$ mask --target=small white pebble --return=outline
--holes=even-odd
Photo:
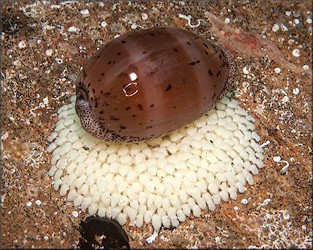
[[[280,28],[281,28],[283,32],[288,31],[288,29],[286,25],[282,24],[281,23]]]
[[[71,32],[76,32],[77,30],[78,29],[74,26],[72,26],[68,28],[68,31]]]
[[[7,139],[9,135],[10,134],[6,131],[1,137],[1,141],[3,141]]]
[[[272,28],[273,33],[274,32],[277,32],[279,29],[279,25],[278,24],[274,24]]]
[[[282,98],[282,102],[288,102],[289,101],[289,97],[287,96],[285,96]]]
[[[26,203],[27,208],[28,207],[32,205],[32,202],[30,201]]]
[[[236,205],[234,208],[235,212],[236,211],[239,209]]]
[[[290,16],[292,12],[290,11],[286,11],[285,15],[286,14],[288,16]]]
[[[289,215],[288,211],[284,211],[283,214],[283,216],[285,220],[289,220],[290,218],[290,213]]]
[[[106,27],[107,25],[108,24],[104,21],[102,21],[101,24],[102,27]]]
[[[280,68],[276,68],[274,69],[275,73],[279,74],[281,71],[281,69]]]
[[[27,45],[26,41],[23,40],[18,43],[18,47],[19,49],[23,49],[27,47]]]
[[[51,56],[53,52],[52,49],[47,49],[45,53],[46,55],[50,57]]]
[[[246,205],[247,203],[248,205],[248,200],[247,199],[243,199],[242,198],[241,203]]]
[[[301,23],[300,22],[299,19],[294,19],[294,23],[297,24]]]
[[[243,73],[245,74],[249,74],[250,73],[246,65],[243,69]]]
[[[21,67],[22,65],[20,60],[15,60],[14,62],[13,60],[13,65],[17,67]]]
[[[299,57],[300,55],[300,50],[299,49],[295,49],[292,51],[292,55],[295,57]]]
[[[73,211],[72,214],[73,217],[76,218],[78,217],[79,213],[77,211]]]
[[[225,18],[225,23],[228,23],[226,24],[230,23],[230,19],[229,18]]]
[[[89,10],[87,9],[83,9],[85,10],[81,10],[80,13],[81,13],[83,17],[88,17],[89,15]]]
[[[305,21],[309,24],[312,24],[312,20],[313,19],[309,18]]]
[[[142,20],[147,20],[148,19],[148,15],[146,13],[142,13]]]
[[[307,65],[303,65],[303,69],[305,70],[309,70],[309,66]]]
[[[38,207],[39,206],[43,203],[39,200],[36,200],[35,203]]]
[[[281,161],[281,157],[280,156],[277,156],[273,157],[273,160],[276,162],[280,162]]]
[[[56,58],[55,60],[57,63],[58,64],[62,64],[63,62],[64,61],[60,58]]]
[[[155,240],[158,235],[158,232],[154,232],[150,237],[146,239],[147,243],[150,244]]]
[[[302,229],[305,230],[308,228],[304,225],[302,225]]]
[[[300,89],[299,88],[295,88],[294,90],[293,88],[293,92],[296,96],[297,95],[300,93]]]
[[[48,240],[50,238],[48,236],[44,236],[44,240]]]

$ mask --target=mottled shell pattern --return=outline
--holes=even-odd
[[[200,37],[191,32],[175,28],[162,27],[137,31],[120,36],[103,46],[85,65],[77,79],[76,110],[84,129],[96,137],[107,141],[124,143],[129,142],[137,142],[164,135],[176,130],[195,120],[210,110],[232,87],[237,75],[236,63],[230,53],[223,47]]]

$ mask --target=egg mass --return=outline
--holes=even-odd
[[[197,119],[214,107],[217,102],[223,98],[233,85],[237,75],[237,70],[235,62],[231,54],[222,46],[198,36],[191,32],[175,28],[163,27],[137,31],[123,35],[113,40],[104,46],[87,62],[77,79],[76,83],[77,87],[75,108],[84,129],[94,136],[105,141],[118,142],[138,142],[168,134]]]

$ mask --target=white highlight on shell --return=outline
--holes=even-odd
[[[246,183],[253,185],[253,175],[258,174],[258,168],[264,167],[263,160],[263,150],[259,143],[260,138],[254,131],[253,118],[232,99],[225,97],[209,112],[194,122],[162,138],[157,138],[144,142],[129,144],[114,144],[105,142],[93,137],[82,129],[79,119],[75,111],[75,95],[69,104],[60,108],[58,112],[59,120],[54,131],[47,140],[51,143],[46,152],[52,152],[51,167],[49,175],[54,177],[54,190],[60,190],[61,195],[67,195],[67,199],[74,202],[74,207],[80,207],[82,211],[88,210],[88,214],[97,214],[103,217],[114,218],[122,225],[129,221],[138,227],[151,223],[157,232],[161,227],[176,227],[192,214],[198,218],[201,214],[201,210],[207,209],[214,211],[219,202],[237,198],[237,192],[244,193]]]
[[[137,79],[137,74],[134,72],[133,72],[129,74],[129,77],[131,81],[133,81]]]

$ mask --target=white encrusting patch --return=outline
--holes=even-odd
[[[73,201],[75,207],[80,207],[82,211],[88,210],[88,213],[115,219],[122,225],[128,220],[139,228],[144,224],[152,223],[155,231],[159,230],[162,225],[167,228],[172,226],[176,227],[192,214],[196,217],[201,216],[201,210],[207,209],[214,211],[219,202],[237,198],[237,192],[244,193],[246,183],[253,185],[253,175],[258,174],[258,168],[264,167],[263,160],[263,150],[258,143],[260,138],[254,130],[254,119],[232,99],[225,97],[210,111],[199,119],[167,136],[143,142],[130,144],[115,144],[102,141],[91,136],[81,127],[79,119],[75,111],[75,95],[70,104],[58,109],[59,120],[54,131],[48,139],[51,143],[46,152],[52,152],[51,168],[48,174],[54,178],[54,190],[60,190],[61,197],[67,195],[67,201]]]

